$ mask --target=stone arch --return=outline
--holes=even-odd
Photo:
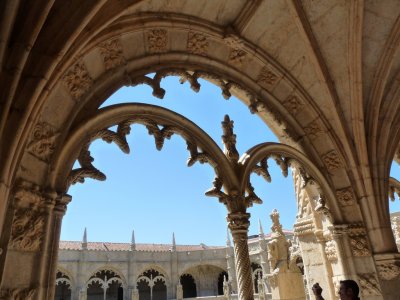
[[[213,53],[227,52],[235,48],[228,41],[234,39],[234,35],[227,35],[218,28],[212,28],[208,25],[199,22],[193,27],[200,32],[205,32],[212,37],[212,42],[221,49],[207,54],[207,58],[189,49],[180,49],[186,55],[183,64],[199,68],[205,72],[213,70],[217,76],[223,74],[230,74],[236,84],[240,82],[244,90],[234,92],[242,99],[247,98],[253,101],[250,105],[255,105],[254,109],[260,108],[260,114],[266,118],[274,115],[278,122],[275,129],[280,128],[280,136],[287,136],[285,130],[294,134],[294,140],[298,140],[299,135],[306,139],[302,145],[306,150],[312,143],[307,140],[304,129],[306,124],[299,125],[310,120],[316,121],[317,116],[322,115],[306,94],[299,87],[295,80],[264,53],[254,53],[254,46],[245,42],[241,45],[246,53],[251,53],[257,67],[251,69],[261,73],[257,74],[246,74],[233,64],[228,62],[226,57],[224,62],[220,57],[212,57]],[[73,105],[75,109],[86,103],[92,102],[91,98],[104,99],[110,94],[109,87],[124,84],[128,78],[133,78],[132,72],[140,77],[149,72],[157,70],[159,64],[174,66],[179,66],[179,58],[181,54],[168,53],[176,49],[168,49],[164,51],[152,53],[147,51],[145,57],[138,60],[122,51],[121,66],[117,65],[107,70],[104,66],[102,70],[85,69],[86,75],[94,78],[89,83],[88,90],[81,95],[78,100],[71,99],[73,103],[65,100],[67,110]],[[73,98],[66,89],[64,81],[70,69],[77,66],[76,61],[65,66],[63,75],[54,76],[55,81],[48,86],[50,92],[47,97],[46,103],[43,107],[43,111],[52,107],[56,100],[59,105],[59,98]],[[115,32],[110,28],[108,33],[95,38],[92,46],[87,46],[86,50],[76,56],[81,61],[97,58],[96,64],[104,65],[104,61],[99,53],[98,45],[117,37],[124,38],[136,30],[126,28],[127,33]],[[296,120],[296,116],[289,113],[287,107],[296,106],[295,101],[282,95],[289,96],[287,90],[291,91],[296,90],[302,100],[308,104],[301,105],[302,109],[309,110],[302,118],[302,122]],[[145,35],[152,30],[161,26],[167,30],[182,30],[187,27],[178,19],[174,29],[158,23],[151,25],[156,20],[146,19],[147,27],[138,29],[141,35]],[[275,78],[273,88],[263,81],[262,70],[271,77]],[[39,118],[42,123],[52,124],[57,131],[60,125],[54,124],[54,120],[44,120],[48,117],[43,114]],[[74,114],[60,119],[64,127],[68,119],[75,120]],[[73,94],[80,93],[77,89],[85,87],[76,84],[73,88]],[[319,125],[323,127],[325,121],[319,120]],[[323,165],[317,154],[314,158]],[[279,122],[290,123],[290,125],[279,125]],[[308,153],[313,154],[315,150],[308,149]],[[64,133],[60,133],[60,143],[64,135]],[[250,91],[251,99],[245,94]],[[321,131],[330,132],[327,127]],[[114,78],[114,83],[107,82]],[[131,72],[129,68],[136,68]],[[93,60],[90,65],[95,65]],[[141,68],[147,71],[140,71]],[[150,44],[149,40],[144,39]],[[268,68],[272,69],[266,72]]]
[[[61,267],[62,266],[57,266],[57,272],[60,272],[66,275],[68,278],[71,285],[71,288],[74,288],[75,286],[75,280],[73,276],[72,276],[70,271],[65,268]]]
[[[167,287],[170,283],[171,279],[166,271],[162,266],[155,264],[147,264],[149,265],[145,265],[140,268],[137,273],[138,274],[137,278],[138,277],[145,272],[149,270],[154,270],[158,272],[164,276],[166,283]],[[134,279],[137,280],[137,279],[138,278]]]
[[[102,267],[98,267],[95,269],[89,272],[87,277],[86,284],[86,286],[90,279],[90,278],[94,276],[98,273],[104,271],[108,271],[112,272],[118,276],[121,279],[120,282],[123,288],[126,289],[128,285],[127,284],[126,278],[123,275],[121,271],[116,268],[112,266],[104,266]]]

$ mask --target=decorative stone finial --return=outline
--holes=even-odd
[[[261,221],[259,218],[259,238],[262,239],[264,238],[264,233]]]
[[[280,224],[279,217],[279,213],[275,208],[270,215],[271,219],[273,223],[271,227],[272,232],[274,236],[284,235],[282,229],[282,225]]]
[[[86,226],[84,230],[83,238],[81,246],[82,250],[87,250],[87,231]]]
[[[231,121],[228,115],[225,115],[224,119],[225,120],[221,122],[223,131],[222,140],[224,144],[224,152],[226,156],[230,161],[237,162],[239,158],[239,154],[236,148],[236,136],[233,131],[233,121]]]
[[[132,251],[136,250],[136,246],[135,239],[134,230],[132,230],[131,243],[130,247]]]
[[[229,228],[227,228],[227,235],[226,242],[226,246],[230,248],[231,246],[231,242],[230,237]]]
[[[174,253],[176,250],[176,244],[175,239],[175,235],[173,232],[172,239],[172,247],[171,249]]]

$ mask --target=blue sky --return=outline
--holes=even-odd
[[[204,192],[211,187],[214,177],[213,169],[207,164],[202,165],[197,163],[190,168],[185,165],[188,155],[185,142],[180,136],[174,134],[170,140],[165,140],[163,151],[156,151],[154,138],[147,133],[147,129],[141,125],[133,125],[128,140],[131,150],[129,155],[123,154],[115,144],[108,144],[102,141],[95,141],[90,149],[96,167],[106,174],[107,180],[103,182],[87,179],[85,183],[72,186],[69,191],[73,198],[64,217],[61,235],[61,240],[81,240],[86,226],[89,241],[116,242],[130,242],[133,229],[137,243],[171,243],[174,232],[177,244],[190,244],[225,245],[227,232],[226,209],[216,198],[204,196]],[[180,84],[177,77],[167,77],[161,83],[167,92],[163,100],[152,97],[152,90],[147,86],[127,87],[117,90],[102,106],[118,103],[134,102],[149,103],[165,107],[180,113],[194,122],[210,135],[222,149],[221,133],[221,122],[227,113],[234,122],[234,131],[237,136],[237,148],[240,155],[252,146],[262,142],[279,142],[260,118],[250,113],[249,109],[239,100],[233,97],[226,101],[222,96],[220,89],[212,84],[202,80],[200,92],[196,93],[191,90],[188,83]],[[270,162],[269,170],[272,176],[272,182],[268,183],[256,175],[252,175],[251,179],[256,192],[264,202],[249,209],[251,216],[250,235],[259,233],[258,221],[261,220],[265,232],[269,232],[271,224],[269,215],[274,208],[279,210],[283,227],[288,229],[292,228],[296,212],[294,190],[291,174],[285,179],[274,162]],[[395,203],[391,203],[391,210],[396,211],[400,209],[398,199]],[[393,167],[399,174],[399,165]]]

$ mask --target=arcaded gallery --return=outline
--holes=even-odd
[[[324,299],[337,299],[341,280],[352,279],[359,285],[361,300],[400,299],[400,216],[398,212],[400,153],[400,3],[396,0],[39,0],[33,1],[3,0],[0,4],[0,277],[0,300],[159,300],[188,298],[284,300],[316,299],[311,286],[319,282]],[[75,241],[61,240],[61,233],[70,209],[77,202],[73,189],[96,181],[100,185],[112,178],[102,167],[102,157],[96,156],[95,146],[104,143],[131,157],[137,142],[131,144],[132,129],[144,128],[153,148],[163,152],[174,139],[179,140],[186,156],[186,168],[191,171],[199,165],[213,173],[202,195],[224,209],[224,242],[219,245],[179,243],[171,233],[168,243],[158,244],[136,242],[135,233],[144,231],[137,225],[128,242],[94,241],[90,227]],[[216,89],[219,98],[240,104],[259,125],[248,125],[244,133],[238,134],[238,121],[228,110],[214,127],[220,132],[216,137],[189,115],[167,107],[165,100],[173,91],[164,84],[170,78],[175,78],[194,94],[203,92],[208,83]],[[274,180],[271,169],[276,167],[289,182],[294,194],[291,204],[296,212],[291,228],[282,225],[286,209],[265,211],[262,222],[255,224],[252,209],[267,202],[254,178],[268,185]],[[159,101],[147,103],[130,99],[110,104],[107,100],[121,89],[144,87]],[[218,113],[206,100],[200,110],[210,119]],[[256,136],[257,142],[243,150],[239,144],[243,136]],[[273,141],[256,131],[265,127],[277,138]],[[135,172],[146,174],[149,169],[139,168]],[[210,216],[199,213],[206,221]],[[254,225],[258,232],[249,232]]]

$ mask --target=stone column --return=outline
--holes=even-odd
[[[238,298],[241,300],[248,300],[254,298],[253,291],[253,286],[252,282],[251,269],[248,246],[248,229],[250,224],[249,220],[250,216],[250,213],[237,212],[233,213],[229,213],[227,218],[233,239],[235,257],[236,261],[236,273],[238,281]]]
[[[11,230],[9,237],[4,265],[4,278],[12,278],[13,280],[3,281],[1,284],[0,297],[10,297],[13,299],[54,299],[55,276],[57,264],[58,243],[60,234],[61,221],[66,209],[66,204],[72,199],[68,196],[58,197],[56,193],[44,190],[37,186],[28,182],[22,182],[15,190],[11,204],[8,209],[11,216],[10,223]]]
[[[230,292],[235,293],[237,292],[237,280],[235,270],[235,264],[234,251],[231,244],[229,236],[229,232],[227,235],[227,239],[226,246],[227,244],[226,253],[227,269],[228,277],[228,281],[231,285],[232,291]]]

